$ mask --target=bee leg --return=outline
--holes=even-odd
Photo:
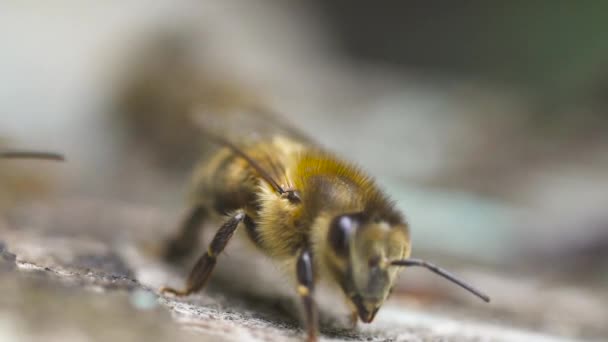
[[[351,312],[348,316],[347,319],[350,326],[350,329],[353,330],[357,328],[359,319],[358,312],[356,306],[354,305],[350,299],[346,299],[346,302]]]
[[[210,244],[207,252],[200,257],[191,271],[184,290],[178,290],[164,286],[160,291],[162,294],[169,293],[178,296],[185,296],[198,291],[203,288],[210,275],[216,263],[217,256],[222,252],[235,231],[239,224],[246,217],[245,213],[239,211],[224,223],[218,230]]]
[[[350,330],[351,328],[353,330],[357,328],[359,319],[358,314],[359,313],[355,310],[356,311],[352,311],[348,318],[350,326]]]
[[[297,290],[299,296],[301,297],[305,312],[305,322],[307,333],[307,341],[312,342],[317,341],[318,327],[317,307],[313,297],[314,285],[314,277],[312,255],[309,249],[305,248],[301,252],[298,257],[296,265],[297,279],[298,283]]]
[[[185,220],[181,223],[178,235],[168,242],[167,246],[164,252],[164,259],[171,263],[177,263],[190,255],[197,246],[197,244],[201,227],[206,215],[206,211],[204,207],[200,206],[194,206],[189,212]]]

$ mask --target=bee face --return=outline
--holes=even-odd
[[[354,305],[362,321],[367,323],[371,322],[393,287],[397,273],[397,269],[390,266],[389,261],[403,258],[409,256],[409,238],[406,224],[390,224],[383,220],[370,218],[362,213],[337,215],[331,222],[328,239],[334,258],[334,264],[335,276],[341,285],[344,292]]]

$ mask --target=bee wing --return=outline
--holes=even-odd
[[[205,134],[215,137],[219,137],[236,145],[244,146],[261,141],[270,139],[275,136],[284,136],[307,145],[318,145],[305,134],[293,126],[281,115],[271,110],[260,107],[251,107],[244,109],[240,109],[233,108],[229,110],[216,111],[210,111],[203,107],[197,107],[191,113],[191,118],[196,126]]]
[[[257,107],[252,107],[248,110],[230,110],[210,112],[201,107],[193,112],[191,117],[209,141],[215,142],[217,146],[222,146],[230,149],[237,155],[246,160],[257,173],[281,195],[288,191],[280,184],[288,184],[285,167],[278,156],[271,150],[266,150],[264,144],[257,149],[254,154],[248,154],[246,147],[251,146],[259,142],[266,142],[271,141],[278,136],[286,137],[290,140],[307,146],[316,145],[305,134],[294,128],[281,116],[272,111]]]

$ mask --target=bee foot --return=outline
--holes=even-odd
[[[173,288],[169,287],[163,287],[159,289],[160,294],[162,295],[166,295],[168,294],[177,297],[183,297],[188,295],[190,293],[187,291],[183,291],[177,290]]]

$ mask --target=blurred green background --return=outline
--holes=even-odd
[[[403,72],[413,69],[458,78],[469,78],[509,85],[547,104],[605,99],[606,59],[608,48],[605,33],[608,29],[606,20],[607,4],[602,2],[540,1],[514,1],[499,3],[479,1],[460,1],[447,3],[436,1],[390,1],[378,7],[364,2],[336,1],[317,1],[331,19],[330,26],[342,49],[354,57],[374,63],[401,67]]]

